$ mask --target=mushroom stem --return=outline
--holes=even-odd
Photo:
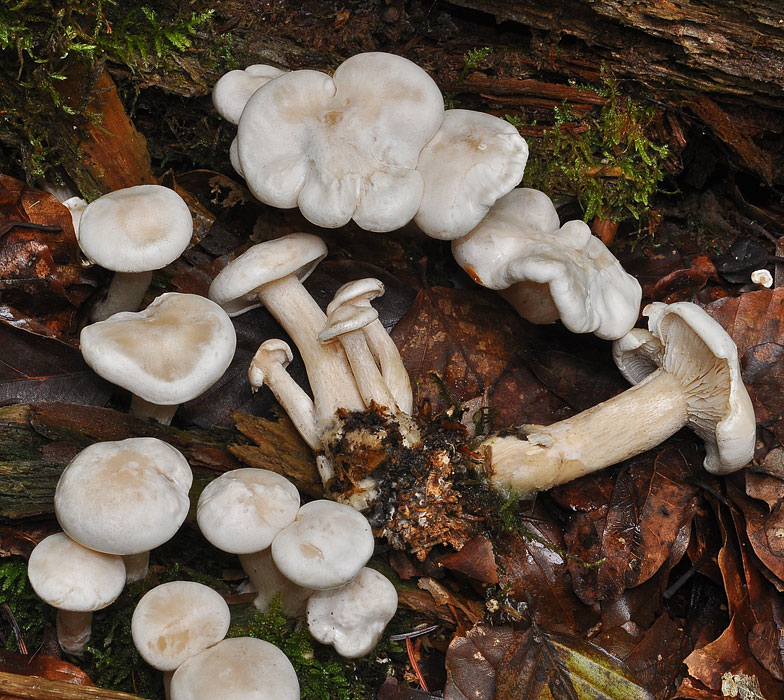
[[[127,311],[134,312],[139,310],[145,294],[151,282],[153,274],[151,270],[141,272],[115,272],[107,290],[105,298],[100,301],[93,307],[90,317],[93,322],[102,321],[119,312]]]
[[[369,347],[368,342],[362,330],[357,330],[339,334],[339,340],[344,349],[363,400],[366,406],[370,407],[372,402],[390,409],[394,412],[398,411],[398,406],[378,367]]]
[[[403,363],[396,345],[380,321],[376,320],[368,325],[363,329],[370,349],[378,362],[385,383],[395,400],[400,410],[411,415],[413,409],[413,398],[409,375]]]
[[[170,405],[161,405],[149,402],[134,394],[131,401],[130,414],[138,418],[145,419],[150,418],[163,425],[170,425],[174,415],[180,404]]]
[[[289,618],[298,618],[304,615],[307,599],[313,593],[313,589],[302,587],[287,579],[279,570],[272,559],[270,547],[258,552],[238,555],[241,565],[257,595],[253,604],[264,613],[268,610],[270,602],[276,594],[279,594],[284,615]]]
[[[326,316],[294,274],[263,285],[258,291],[259,299],[282,326],[293,340],[302,355],[313,394],[317,418],[321,429],[332,419],[338,409],[361,410],[364,405],[343,349],[337,344],[322,346],[316,338],[326,322]]]
[[[570,418],[548,426],[528,426],[528,438],[505,437],[488,439],[483,444],[488,465],[490,482],[496,489],[524,494],[536,490],[544,490],[625,460],[662,442],[688,423],[687,396],[682,385],[675,376],[663,369],[658,369],[637,385],[608,400]]]
[[[122,557],[126,569],[126,582],[132,582],[146,579],[148,571],[149,563],[149,551],[123,556]]]
[[[300,387],[288,373],[283,365],[277,362],[265,362],[262,355],[264,343],[252,360],[248,375],[254,391],[264,384],[268,386],[307,444],[315,451],[319,451],[322,447],[317,423],[314,403],[304,390]]]
[[[58,609],[56,617],[56,629],[58,641],[62,649],[68,653],[75,655],[81,655],[84,651],[91,635],[92,612],[73,611]]]

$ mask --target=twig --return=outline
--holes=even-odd
[[[139,696],[116,691],[35,677],[4,672],[0,672],[0,690],[4,695],[33,700],[140,700]]]

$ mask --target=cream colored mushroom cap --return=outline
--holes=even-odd
[[[309,631],[315,639],[322,643],[332,645],[339,654],[345,657],[354,658],[367,654],[376,646],[387,624],[397,611],[398,597],[394,585],[380,573],[365,566],[352,581],[339,588],[312,593],[307,604],[307,622]]]
[[[363,278],[351,281],[341,286],[335,293],[332,300],[328,305],[326,310],[327,316],[335,309],[345,304],[355,304],[359,305],[372,300],[384,294],[385,290],[384,284],[379,280],[375,278]]]
[[[28,562],[28,578],[37,595],[47,603],[59,609],[78,612],[88,612],[101,609],[111,604],[121,593],[125,585],[126,573],[122,557],[97,552],[87,548],[69,538],[65,533],[56,533],[45,538],[33,549]]]
[[[453,109],[446,111],[440,128],[421,152],[417,168],[424,181],[423,198],[414,220],[424,233],[434,238],[450,240],[465,236],[480,223],[495,202],[518,185],[522,179],[528,156],[528,146],[515,127],[507,121],[491,115],[470,110]]]
[[[166,542],[175,534],[186,517],[190,505],[188,494],[192,481],[192,473],[187,461],[178,450],[158,439],[145,437],[92,444],[80,452],[63,471],[56,488],[54,498],[55,513],[62,528],[72,539],[91,549],[112,554],[127,555],[145,552]]]
[[[421,150],[436,132],[443,118],[443,98],[435,83],[426,72],[407,59],[390,54],[374,52],[355,55],[340,65],[332,76],[306,69],[285,74],[259,88],[248,101],[238,123],[237,150],[240,168],[252,193],[263,202],[281,208],[298,207],[306,218],[317,225],[332,228],[342,226],[352,219],[361,227],[373,231],[392,231],[413,219],[422,198],[423,182],[415,167]]]
[[[307,278],[319,263],[327,254],[327,247],[323,240],[314,235],[305,233],[295,233],[254,245],[227,265],[214,279],[209,290],[209,298],[217,303],[232,317],[261,306],[257,290],[265,284],[293,274],[301,281]]]
[[[332,309],[327,316],[327,321],[324,328],[318,333],[318,340],[323,344],[329,343],[344,334],[360,330],[378,319],[378,312],[371,306],[357,306],[350,304],[345,304]]]
[[[288,479],[272,471],[254,468],[243,468],[226,472],[208,484],[199,498],[197,510],[197,522],[206,539],[221,551],[237,554],[248,554],[268,548],[276,535],[294,521],[300,506],[299,491]]]
[[[232,361],[236,345],[236,334],[231,320],[219,305],[200,295],[173,293],[166,293],[159,296],[143,311],[118,313],[103,321],[86,326],[80,336],[81,350],[85,361],[101,376],[152,403],[160,405],[176,405],[199,396],[221,377]]]
[[[187,205],[173,189],[157,185],[140,185],[111,192],[95,200],[84,209],[79,223],[78,234],[79,245],[86,257],[109,270],[123,272],[135,272],[156,270],[164,267],[178,258],[189,244],[193,229],[193,220]]]
[[[315,500],[301,507],[294,522],[279,533],[272,543],[272,554],[274,562],[283,575],[300,586],[320,590],[341,586],[353,579],[372,556],[374,545],[373,535],[367,518],[350,506],[327,500]]]
[[[488,288],[500,290],[523,316],[536,323],[552,322],[558,319],[572,332],[581,333],[591,332],[603,339],[617,339],[629,331],[637,321],[641,296],[641,287],[635,278],[625,272],[616,258],[583,221],[569,221],[559,228],[557,214],[552,203],[543,193],[525,188],[514,190],[498,200],[481,223],[466,236],[451,243],[455,258],[474,280]]]
[[[660,367],[677,377],[684,387],[687,397],[688,424],[705,443],[706,453],[704,464],[706,470],[715,474],[726,474],[743,468],[753,459],[756,436],[756,424],[753,406],[741,376],[736,344],[723,328],[700,307],[690,302],[667,304],[655,302],[644,307],[643,314],[648,317],[649,331],[635,329],[627,336],[615,342],[613,352],[616,364],[629,382],[636,384]]]
[[[157,586],[146,593],[138,602],[131,619],[131,634],[137,650],[144,660],[155,668],[164,671],[173,671],[187,659],[217,643],[225,637],[230,625],[230,610],[222,596],[212,589],[197,582],[185,581],[174,581]]]
[[[282,651],[272,644],[259,639],[239,637],[224,640],[185,661],[174,673],[171,680],[171,700],[299,700],[300,694],[298,679],[291,663]]]
[[[269,65],[259,64],[254,64],[242,70],[232,70],[225,74],[216,82],[212,95],[213,104],[220,115],[229,122],[236,125],[249,98],[261,87],[271,80],[283,74],[284,71]]]

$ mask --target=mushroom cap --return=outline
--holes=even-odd
[[[701,308],[690,302],[667,304],[655,302],[645,307],[643,314],[649,318],[649,332],[637,329],[614,344],[613,356],[622,374],[633,384],[637,384],[659,367],[677,377],[686,391],[689,426],[704,440],[706,450],[704,468],[715,474],[725,474],[742,468],[752,460],[755,447],[756,425],[753,407],[741,377],[736,345],[724,329]]]
[[[402,57],[384,53],[362,53],[349,58],[336,69],[333,77],[305,69],[282,75],[257,90],[248,101],[238,124],[238,153],[241,169],[251,192],[264,203],[283,208],[299,207],[303,215],[314,224],[330,228],[342,226],[352,219],[361,227],[373,231],[393,231],[411,220],[419,207],[423,190],[422,176],[415,170],[420,151],[436,132],[443,118],[443,98],[434,81],[424,70]]]
[[[243,70],[232,70],[225,74],[216,82],[212,95],[213,105],[220,115],[229,122],[236,125],[247,102],[254,92],[271,80],[283,74],[284,71],[269,65],[259,64],[254,64]]]
[[[571,221],[558,228],[558,217],[552,203],[543,193],[521,187],[500,198],[482,222],[468,235],[452,242],[453,254],[458,262],[476,282],[492,289],[501,290],[522,315],[533,322],[551,322],[559,318],[568,329],[576,333],[592,332],[601,338],[616,339],[628,332],[637,320],[642,289],[635,278],[625,272],[615,257],[583,221]]]
[[[230,317],[237,316],[261,305],[257,291],[263,285],[293,274],[301,281],[307,278],[327,253],[326,243],[317,236],[305,233],[294,233],[282,237],[254,245],[226,266],[215,278],[210,286],[209,297],[223,308]]]
[[[83,358],[99,375],[152,403],[160,405],[176,405],[199,396],[221,377],[232,361],[236,345],[236,334],[231,320],[219,305],[197,294],[166,293],[159,296],[143,311],[117,313],[103,321],[86,326],[79,336]]]
[[[192,581],[174,581],[159,585],[147,592],[138,602],[131,619],[131,634],[137,650],[144,660],[154,668],[164,671],[173,671],[187,659],[222,640],[227,633],[230,623],[230,613],[228,605],[221,595],[207,586]]]
[[[120,272],[136,272],[156,270],[166,266],[180,256],[190,242],[193,229],[193,220],[187,205],[173,189],[157,185],[140,185],[114,191],[100,197],[92,202],[84,209],[79,222],[78,237],[79,245],[86,257],[107,269]]]
[[[272,554],[275,564],[284,576],[298,585],[318,590],[334,588],[344,585],[356,576],[372,555],[374,547],[374,538],[366,517],[350,506],[326,500],[315,500],[301,507],[294,522],[279,533],[272,543]]]
[[[353,580],[340,588],[324,591],[317,591],[310,596],[307,605],[307,622],[310,633],[319,642],[332,645],[339,654],[345,657],[354,658],[367,654],[376,646],[387,624],[397,611],[398,597],[394,585],[380,573],[365,566]]]
[[[239,637],[223,640],[185,661],[173,674],[170,688],[172,700],[299,700],[300,694],[298,679],[291,663],[282,651],[272,644],[256,638]]]
[[[253,468],[243,468],[224,473],[208,484],[199,498],[197,510],[197,522],[206,539],[221,551],[237,554],[253,553],[269,547],[276,535],[295,520],[300,504],[299,493],[295,486],[283,476],[269,470]]]
[[[28,578],[37,595],[47,603],[59,609],[78,612],[89,612],[101,609],[112,603],[120,594],[125,586],[126,576],[125,567],[121,557],[94,551],[74,541],[64,533],[56,533],[45,538],[33,549],[28,562]]]
[[[319,341],[323,344],[333,341],[343,334],[360,330],[378,319],[378,312],[370,306],[358,306],[351,304],[345,304],[332,309],[327,316],[327,321],[324,328],[318,334]]]
[[[528,156],[528,146],[515,127],[507,121],[491,115],[470,110],[453,109],[446,111],[440,128],[421,152],[417,168],[424,181],[423,198],[414,220],[423,232],[434,238],[450,240],[464,236],[479,224],[496,201],[519,184],[522,179]]]
[[[278,364],[285,369],[293,360],[293,354],[291,348],[285,341],[278,339],[269,339],[261,344],[252,359],[248,372],[249,381],[252,388],[257,389],[264,385],[265,380],[271,364]]]
[[[337,290],[332,300],[328,305],[326,311],[327,315],[331,314],[333,310],[346,304],[360,305],[365,304],[369,304],[371,300],[383,295],[385,291],[384,284],[379,280],[375,278],[361,278],[363,279],[354,280],[343,285]]]
[[[90,549],[111,554],[127,555],[145,552],[166,542],[175,534],[187,515],[189,507],[188,492],[192,483],[192,473],[187,461],[178,450],[158,439],[143,437],[117,441],[96,443],[85,448],[67,465],[58,482],[54,497],[55,513],[62,528],[71,538]]]

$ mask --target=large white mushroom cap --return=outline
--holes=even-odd
[[[107,269],[119,272],[135,272],[156,270],[164,267],[180,256],[190,242],[194,223],[187,205],[173,189],[157,185],[140,185],[111,192],[93,201],[82,212],[77,234],[80,247],[87,258]]]
[[[354,658],[367,654],[376,646],[386,626],[397,611],[398,597],[394,585],[385,577],[375,570],[365,567],[351,582],[337,589],[316,592],[309,598],[307,606],[307,618],[308,628],[313,637],[322,643],[332,645],[339,654],[345,657]]]
[[[81,612],[89,612],[101,609],[112,603],[120,594],[125,586],[126,576],[124,563],[120,557],[94,551],[76,542],[63,533],[56,533],[45,538],[33,549],[28,562],[28,578],[37,595],[47,603],[62,610]]]
[[[230,623],[230,613],[228,605],[219,593],[200,583],[188,581],[174,581],[157,586],[146,593],[139,601],[134,611],[131,622],[131,632],[134,644],[142,658],[153,667],[163,671],[173,671],[189,658],[222,640],[227,633]]]
[[[81,351],[86,362],[101,376],[151,403],[166,406],[179,404],[199,396],[221,377],[233,359],[236,343],[236,335],[231,320],[219,305],[200,295],[166,293],[159,296],[143,311],[117,313],[106,320],[86,326],[80,336]]]
[[[64,470],[55,491],[54,502],[57,519],[65,531],[72,539],[93,550],[120,555],[131,555],[147,551],[168,541],[177,531],[187,515],[189,507],[188,492],[192,482],[192,473],[187,461],[178,450],[155,438],[130,438],[120,441],[95,443],[81,451]]]
[[[284,71],[269,65],[257,64],[248,67],[243,70],[232,70],[221,77],[215,85],[212,95],[213,103],[219,114],[232,124],[237,124],[248,100],[257,90],[271,80],[283,74]]]
[[[706,470],[715,474],[726,474],[742,468],[753,459],[756,436],[756,425],[754,409],[741,377],[736,345],[724,329],[699,306],[688,302],[668,304],[655,302],[646,306],[642,313],[649,318],[649,332],[639,328],[614,343],[613,354],[616,364],[626,379],[636,386],[660,367],[677,377],[687,397],[688,425],[704,441],[706,452],[704,463]]]
[[[238,124],[237,148],[238,162],[250,191],[263,202],[281,208],[299,207],[304,217],[318,225],[331,228],[342,226],[352,219],[361,227],[373,231],[392,231],[412,220],[423,196],[423,179],[416,169],[420,151],[436,132],[443,119],[443,99],[437,86],[425,71],[406,59],[386,53],[364,53],[351,57],[339,66],[333,76],[305,69],[281,75],[258,89],[246,103]]]
[[[298,679],[291,663],[282,651],[275,646],[263,640],[242,637],[226,639],[185,661],[173,674],[170,688],[171,700],[299,700],[300,694]]]
[[[536,190],[521,187],[499,199],[481,223],[468,235],[451,243],[454,257],[476,282],[491,289],[499,290],[522,316],[535,323],[551,323],[559,318],[570,331],[578,333],[592,332],[601,338],[614,340],[628,332],[637,321],[642,289],[635,278],[625,272],[616,258],[582,221],[570,221],[559,228],[557,212],[547,196]]]
[[[272,556],[277,567],[285,577],[302,587],[320,590],[339,587],[347,583],[356,576],[372,555],[374,547],[374,539],[369,523],[363,515],[350,506],[327,500],[315,500],[301,507],[294,522],[278,534],[272,544]]]
[[[492,115],[470,110],[452,109],[445,112],[441,128],[421,152],[417,168],[424,180],[424,195],[414,221],[429,236],[440,239],[452,240],[466,235],[479,224],[496,201],[519,184],[522,179],[528,156],[528,146],[515,127],[508,122]]]
[[[238,554],[249,554],[268,548],[277,534],[295,520],[300,504],[299,492],[288,479],[272,471],[254,468],[243,468],[224,473],[208,484],[199,498],[197,510],[198,525],[208,541],[222,551]]]

